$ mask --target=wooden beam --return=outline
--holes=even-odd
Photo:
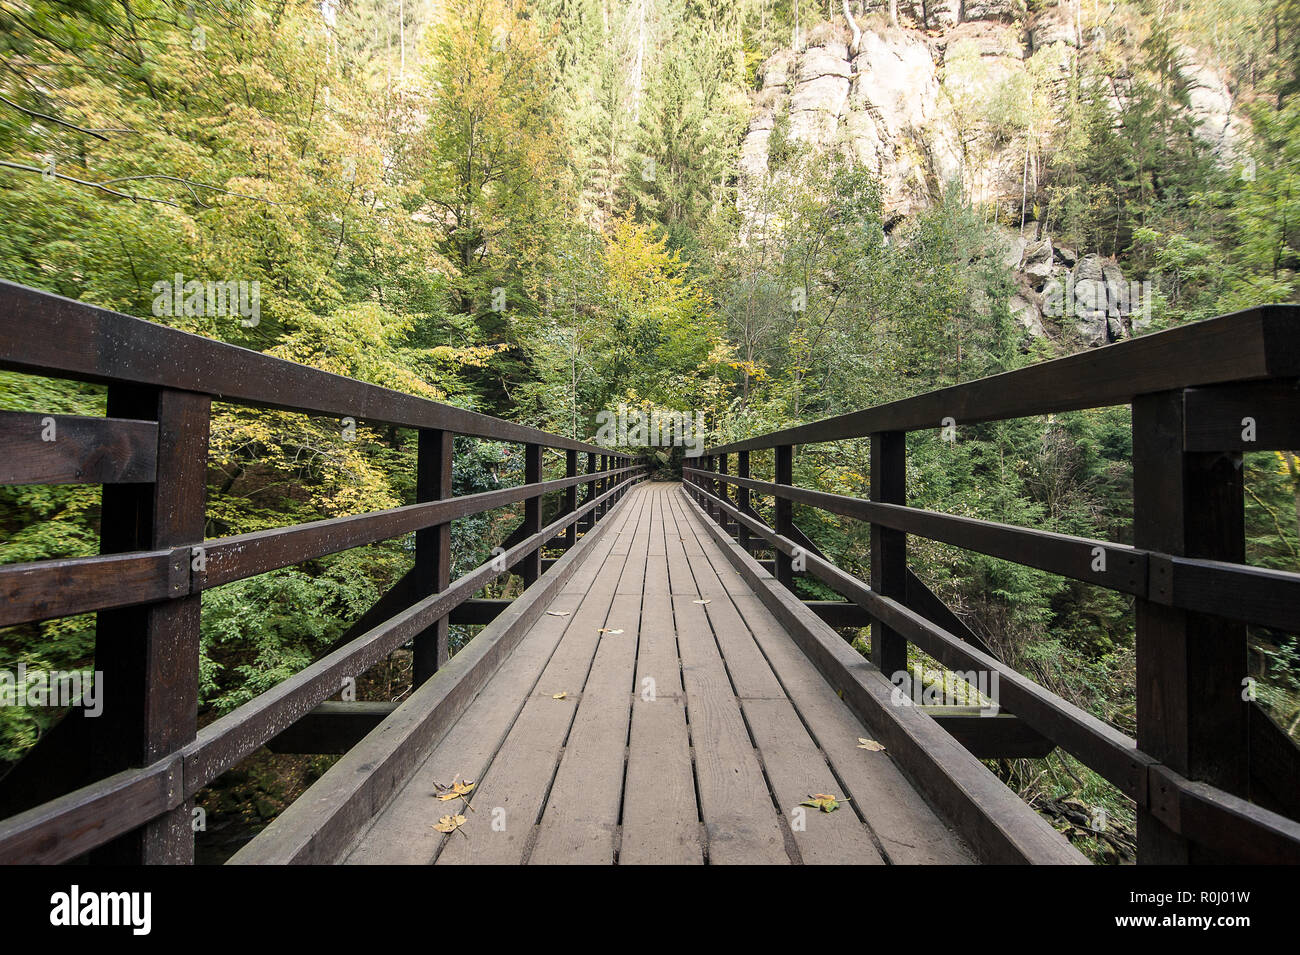
[[[898,601],[875,593],[868,585],[825,560],[810,554],[807,559],[807,571],[863,608],[871,616],[878,619],[954,671],[996,673],[999,679],[1000,703],[1140,803],[1145,799],[1147,767],[1156,761],[1138,750],[1135,742],[1101,720],[1060,698],[992,657],[916,613]],[[796,544],[778,535],[761,522],[723,505],[755,534],[767,540],[777,551],[792,552]]]
[[[1248,711],[1242,692],[1247,670],[1246,625],[1138,598],[1135,609],[1137,661],[1137,744],[1142,751],[1190,781],[1209,783],[1228,794],[1243,795],[1248,791]],[[1133,402],[1134,542],[1137,547],[1166,554],[1244,563],[1244,490],[1240,453],[1184,452],[1185,408],[1182,391],[1140,396]],[[1188,839],[1139,805],[1138,822],[1138,862],[1174,865],[1213,860],[1198,854]],[[1161,590],[1160,565],[1152,560],[1150,589]]]
[[[94,724],[92,758],[96,776],[107,776],[129,768],[148,766],[175,753],[194,739],[197,723],[201,597],[194,595],[150,605],[100,612],[96,627],[95,664],[103,698],[103,711]],[[108,389],[109,415],[157,420],[160,431],[156,484],[105,486],[100,548],[107,552],[163,547],[174,548],[185,572],[189,570],[188,548],[203,543],[206,518],[205,497],[211,399],[203,394],[116,387]],[[94,861],[109,863],[192,863],[193,839],[189,809],[182,803],[161,817],[97,850]]]
[[[1184,411],[1184,450],[1194,452],[1290,450],[1300,448],[1300,380],[1283,380],[1222,385],[1188,389],[1183,393]]]
[[[185,748],[185,783],[187,796],[193,794],[314,708],[340,691],[345,678],[359,675],[476,593],[502,573],[495,558],[455,580],[447,589],[425,598],[245,704],[204,727],[191,745]],[[578,510],[577,514],[565,516],[503,554],[507,566],[540,547],[543,542],[606,500],[599,496]]]
[[[872,502],[899,505],[906,505],[906,435],[899,431],[872,433],[870,440],[870,492]],[[873,591],[882,596],[906,602],[906,535],[893,527],[872,523],[870,539],[870,584]],[[907,646],[903,636],[878,619],[871,628],[871,660],[882,673],[892,679],[893,674],[906,672]]]
[[[1190,324],[863,410],[709,449],[709,454],[843,440],[888,431],[941,429],[944,418],[953,418],[958,425],[1126,404],[1139,395],[1175,389],[1277,377],[1300,377],[1300,305],[1269,305]]]
[[[230,402],[329,416],[346,416],[405,427],[440,429],[467,436],[517,443],[539,443],[550,447],[598,450],[594,446],[493,417],[362,382],[10,282],[0,281],[0,368],[30,374],[110,384],[125,384],[205,393]],[[628,461],[632,456],[619,452],[615,456]]]
[[[508,609],[513,601],[509,599],[473,598],[465,601],[452,610],[450,620],[452,624],[461,625],[485,625],[490,623]]]
[[[334,755],[346,753],[372,731],[398,707],[397,703],[326,701],[318,705],[302,718],[267,742],[267,748],[275,754],[315,754]]]
[[[528,443],[525,447],[525,485],[533,485],[541,483],[542,459],[542,446]],[[541,496],[534,496],[526,499],[523,529],[525,534],[534,535],[541,530]],[[525,587],[532,585],[541,575],[541,551],[540,546],[526,554],[522,562],[522,576]]]
[[[452,477],[454,458],[454,436],[449,431],[422,429],[418,432],[416,502],[449,499],[453,498]],[[417,531],[415,541],[415,597],[420,598],[446,589],[451,579],[451,523],[443,523]],[[448,619],[444,617],[434,622],[428,629],[416,637],[413,646],[413,685],[419,686],[448,660]]]
[[[1148,553],[1130,546],[924,510],[895,504],[752,480],[744,481],[732,476],[729,482],[855,519],[1065,576],[1132,594],[1146,594]]]
[[[155,477],[157,462],[158,426],[153,421],[0,411],[0,485],[151,483]]]
[[[1300,819],[1300,745],[1272,720],[1258,703],[1252,702],[1249,707],[1249,749],[1250,797],[1252,801],[1292,819]]]
[[[778,446],[774,449],[775,463],[774,483],[781,485],[791,485],[793,481],[793,445],[786,444]],[[775,555],[775,575],[778,582],[793,592],[795,575],[792,556],[779,550]],[[793,525],[791,504],[787,498],[776,497],[774,519],[776,533],[788,537]],[[716,481],[710,485],[710,494],[716,498],[720,496]],[[719,511],[718,517],[722,517],[724,512]]]
[[[977,706],[922,706],[922,711],[936,722],[974,756],[979,759],[1042,758],[1051,753],[1056,745],[1013,714],[1002,712],[992,715]]]
[[[566,477],[573,478],[577,476],[577,452],[574,448],[565,451],[565,463]],[[577,488],[575,484],[566,489],[564,507],[564,513],[571,513],[577,510]],[[563,542],[564,549],[569,550],[576,544],[578,528],[576,524],[571,524],[566,530]]]

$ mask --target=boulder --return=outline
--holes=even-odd
[[[1015,294],[1009,301],[1009,306],[1012,316],[1017,322],[1032,338],[1046,338],[1046,331],[1043,324],[1039,306],[1023,294]]]

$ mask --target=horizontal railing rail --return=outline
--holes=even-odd
[[[961,425],[1129,404],[1138,395],[1270,379],[1300,378],[1300,348],[1295,341],[1300,305],[1269,305],[1190,324],[874,407],[709,448],[707,453],[714,456],[791,445],[805,445],[863,437],[874,433],[918,431],[943,428],[945,418]],[[1268,447],[1267,434],[1295,434],[1294,422],[1283,414],[1270,426],[1260,426],[1260,447]]]
[[[74,788],[0,820],[0,862],[63,862],[90,854],[91,861],[188,862],[194,858],[190,814],[198,792],[402,645],[414,646],[415,684],[427,681],[448,659],[447,630],[452,612],[512,568],[531,586],[543,573],[542,549],[550,545],[570,549],[647,472],[643,461],[632,455],[361,382],[21,286],[0,282],[0,370],[108,384],[108,413],[102,418],[11,410],[0,411],[0,484],[102,484],[104,488],[100,555],[0,566],[0,627],[96,612],[95,670],[103,674],[103,712],[83,747],[41,765],[58,764]],[[205,540],[206,473],[211,405],[214,400],[417,429],[416,503],[396,508]],[[207,589],[408,534],[415,534],[415,566],[328,654],[240,707],[197,729],[200,599]],[[451,484],[453,435],[525,445],[523,485],[454,497]],[[450,525],[458,519],[522,503],[523,522],[492,560],[451,580]],[[0,782],[0,802],[21,804],[22,762]],[[543,450],[565,452],[565,477],[543,481]],[[557,514],[543,527],[542,502],[547,495],[564,495]]]
[[[872,408],[705,449],[698,466],[683,468],[684,485],[706,515],[731,529],[746,550],[752,536],[774,552],[776,580],[793,591],[797,569],[821,581],[860,609],[872,628],[871,659],[886,674],[905,672],[906,646],[911,643],[954,672],[998,675],[1002,707],[1135,799],[1139,818],[1139,861],[1300,861],[1300,828],[1294,796],[1277,812],[1249,801],[1250,793],[1284,790],[1269,773],[1290,780],[1300,769],[1300,748],[1267,738],[1268,765],[1251,765],[1249,755],[1261,721],[1247,696],[1246,623],[1300,633],[1300,574],[1245,564],[1241,451],[1286,449],[1300,434],[1300,306],[1271,306],[1225,316]],[[909,534],[1131,595],[1137,604],[1138,736],[1135,740],[1051,692],[907,604],[906,542]],[[1133,405],[1135,544],[1120,544],[915,508],[905,504],[905,434],[1006,419],[1117,405]],[[870,438],[870,500],[793,485],[794,446]],[[793,524],[794,503],[871,525],[870,583],[827,561]],[[774,452],[775,480],[756,480],[750,473],[751,454],[762,449]],[[773,525],[762,519],[752,504],[755,494],[773,498]]]

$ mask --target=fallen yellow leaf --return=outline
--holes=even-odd
[[[567,692],[561,692],[553,695],[551,699],[559,700],[564,700],[567,696]]]
[[[886,747],[878,742],[867,738],[858,738],[858,748],[874,752],[878,752],[885,751]]]
[[[800,804],[801,805],[818,809],[824,813],[829,813],[834,811],[839,808],[839,801],[837,797],[831,794],[811,794],[808,799]],[[847,798],[843,801],[848,801]]]
[[[458,830],[466,821],[466,817],[457,813],[456,815],[448,815],[441,817],[438,823],[432,827],[436,830],[445,833],[450,833]]]
[[[475,782],[468,780],[461,782],[454,780],[452,786],[447,787],[435,782],[435,796],[439,799],[445,801],[458,798],[464,799],[474,788]]]

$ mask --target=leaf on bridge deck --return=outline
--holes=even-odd
[[[439,832],[448,833],[460,830],[466,821],[466,816],[457,814],[455,815],[448,815],[441,817],[438,823],[432,827]]]
[[[858,738],[858,748],[874,752],[880,752],[885,751],[886,747],[878,742],[874,740],[863,738]]]
[[[434,782],[436,798],[445,801],[458,798],[465,799],[475,786],[474,781],[467,780],[459,781],[454,780],[450,788]]]
[[[546,614],[553,616],[561,617],[565,617],[571,615],[571,612],[567,611],[561,611],[547,610]]]
[[[692,602],[698,604],[707,604],[711,603],[711,599],[699,599]]]
[[[840,799],[833,794],[811,794],[808,799],[800,804],[804,806],[818,809],[824,813],[829,813],[838,809],[840,804]],[[847,796],[843,801],[849,801]]]
[[[619,634],[626,632],[622,629],[601,628],[597,631],[600,633]]]
[[[560,692],[553,695],[551,699],[560,700],[564,700],[567,696],[567,692]]]

